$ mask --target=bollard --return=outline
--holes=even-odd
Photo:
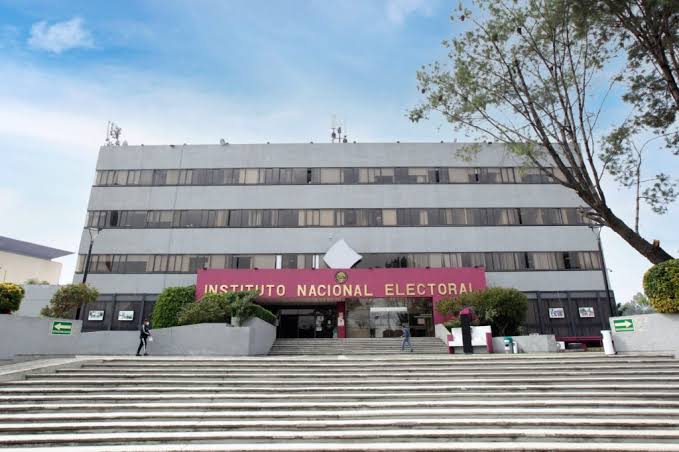
[[[613,340],[612,335],[610,330],[602,330],[601,332],[602,336],[602,340],[604,349],[604,353],[607,355],[615,355],[616,353]]]

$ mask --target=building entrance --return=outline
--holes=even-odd
[[[334,306],[293,307],[267,306],[267,308],[276,314],[278,318],[277,338],[328,338],[337,337],[336,307]]]
[[[428,298],[373,298],[371,299],[350,299],[346,301],[346,337],[373,337],[377,338],[388,337],[400,337],[402,324],[409,325],[412,337],[434,337],[433,306],[432,300]]]

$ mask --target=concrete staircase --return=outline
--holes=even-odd
[[[401,338],[348,338],[344,339],[277,339],[271,349],[269,355],[375,355],[402,354],[401,348]],[[415,354],[447,354],[448,350],[444,342],[435,337],[413,337],[411,341]],[[405,350],[410,353],[409,349]]]
[[[425,355],[216,358],[130,358],[114,357],[80,361],[60,368],[25,374],[22,380],[0,382],[0,449],[6,451],[76,450],[81,451],[431,451],[679,451],[679,361],[665,356],[632,356],[610,357],[592,353],[539,355]]]

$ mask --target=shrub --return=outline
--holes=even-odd
[[[277,316],[270,311],[263,307],[259,305],[255,304],[255,308],[253,314],[254,317],[256,317],[273,325],[275,325],[277,320]]]
[[[474,324],[491,325],[493,332],[498,335],[514,335],[518,334],[525,319],[528,307],[528,299],[523,293],[515,289],[507,288],[489,288],[463,294],[452,300],[442,300],[437,305],[437,311],[443,314],[451,314],[457,316],[464,307],[471,307],[476,317]]]
[[[47,285],[51,284],[47,281],[45,280],[40,280],[36,278],[29,278],[23,283],[26,285]]]
[[[79,307],[86,304],[93,303],[97,298],[99,293],[96,289],[84,284],[80,283],[61,286],[53,295],[48,305],[41,310],[41,315],[48,317],[68,318],[73,317],[74,311]]]
[[[207,294],[198,301],[185,305],[178,314],[178,325],[188,325],[204,323],[223,323],[227,322],[230,315],[230,309],[225,294]]]
[[[237,317],[241,323],[242,323],[253,317],[257,317],[274,325],[277,317],[272,313],[254,302],[257,292],[227,292],[229,293],[211,294],[207,294],[199,300],[188,304],[184,305],[178,314],[177,321],[177,325],[189,325],[203,323],[218,323],[227,322],[230,317]]]
[[[19,309],[22,300],[25,294],[24,288],[17,284],[6,282],[0,283],[0,314],[8,314]]]
[[[179,313],[187,305],[195,301],[195,285],[190,286],[169,287],[163,290],[159,295],[153,309],[151,321],[154,328],[162,328],[175,326],[179,325],[178,320]]]
[[[663,262],[652,267],[645,273],[643,280],[644,290],[650,301],[651,306],[659,313],[679,313],[679,259],[674,259]]]

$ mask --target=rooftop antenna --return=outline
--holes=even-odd
[[[345,119],[343,129],[344,135],[342,139],[342,143],[348,143],[348,137],[347,133],[348,129],[346,120]]]
[[[110,131],[111,121],[107,121],[107,126],[105,143],[107,147],[108,146],[110,145]]]
[[[331,143],[335,143],[335,139],[339,141],[338,134],[336,133],[337,125],[336,115],[334,113],[331,118]]]

